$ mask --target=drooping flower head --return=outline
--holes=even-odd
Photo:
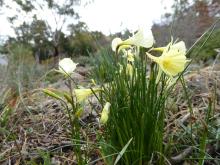
[[[182,41],[179,42],[175,44],[174,45],[171,41],[166,47],[152,49],[154,50],[158,50],[163,52],[161,56],[160,57],[156,57],[148,53],[147,54],[149,58],[150,58],[158,64],[162,70],[164,72],[168,75],[172,77],[176,76],[178,73],[182,72],[185,68],[186,63],[190,61],[186,59],[186,47],[184,42]]]
[[[62,74],[67,75],[73,73],[74,70],[76,69],[77,63],[75,63],[69,58],[65,58],[59,61],[59,72],[64,73]]]
[[[120,38],[117,38],[113,39],[112,44],[112,50],[115,51],[119,51],[124,48],[127,48],[131,46],[135,46],[147,48],[153,47],[152,46],[154,43],[154,38],[151,30],[146,30],[146,31],[143,29],[139,29],[139,31],[131,37],[126,40],[122,41]]]

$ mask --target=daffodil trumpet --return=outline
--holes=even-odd
[[[161,50],[163,49],[163,51],[162,55],[158,57],[154,56],[147,52],[147,56],[159,65],[160,69],[165,73],[171,77],[173,77],[182,72],[185,68],[186,63],[190,61],[186,59],[186,50],[185,43],[182,41],[179,42],[173,45],[171,41],[166,47],[158,49]]]

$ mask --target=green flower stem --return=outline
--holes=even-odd
[[[72,79],[67,79],[68,83],[69,91],[71,99],[71,104],[72,110],[71,112],[68,108],[68,112],[69,118],[71,125],[71,129],[72,139],[74,144],[76,143],[76,144],[78,143],[73,140],[73,139],[77,139],[80,140],[80,127],[78,118],[75,115],[76,111],[77,113],[78,105],[74,98],[73,91],[72,83]],[[77,160],[79,165],[83,164],[83,161],[81,153],[81,150],[80,146],[82,145],[75,145],[76,149],[76,154]]]

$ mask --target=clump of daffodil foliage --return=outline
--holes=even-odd
[[[154,47],[155,41],[151,30],[141,29],[131,37],[127,39],[115,38],[112,42],[112,49],[114,53],[106,56],[106,54],[101,55],[101,60],[97,61],[96,73],[97,81],[102,87],[100,98],[103,104],[107,102],[103,110],[100,121],[103,128],[101,133],[103,138],[104,143],[101,147],[106,164],[113,164],[117,162],[128,165],[133,164],[164,164],[166,160],[164,156],[163,136],[166,100],[179,77],[185,69],[186,65],[189,61],[186,57],[186,49],[184,41],[174,42],[172,41],[163,47]]]
[[[67,79],[69,91],[61,92],[54,89],[43,89],[44,93],[61,101],[65,108],[69,118],[72,130],[71,131],[72,139],[80,140],[80,127],[79,123],[82,112],[82,104],[90,95],[95,95],[102,106],[102,110],[100,114],[99,122],[100,130],[98,134],[101,140],[100,146],[104,161],[108,164],[114,164],[118,163],[127,165],[134,164],[164,164],[166,160],[164,156],[163,136],[165,112],[165,106],[167,98],[189,61],[186,57],[186,49],[184,41],[174,42],[172,41],[163,47],[154,47],[155,41],[151,30],[144,29],[140,29],[131,37],[127,39],[115,38],[112,42],[112,52],[109,54],[103,54],[100,59],[96,61],[96,66],[94,70],[94,74],[96,81],[93,81],[96,86],[93,88],[80,88],[70,76],[78,66],[69,58],[64,58],[59,63],[59,71]],[[81,155],[80,147],[76,147],[78,164],[83,164],[84,159]]]

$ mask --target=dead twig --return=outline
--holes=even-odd
[[[179,162],[183,161],[183,159],[184,159],[192,152],[193,148],[194,147],[189,146],[191,147],[189,147],[184,150],[183,151],[183,152],[176,156],[172,157],[171,156],[171,160],[172,164],[181,163]]]

